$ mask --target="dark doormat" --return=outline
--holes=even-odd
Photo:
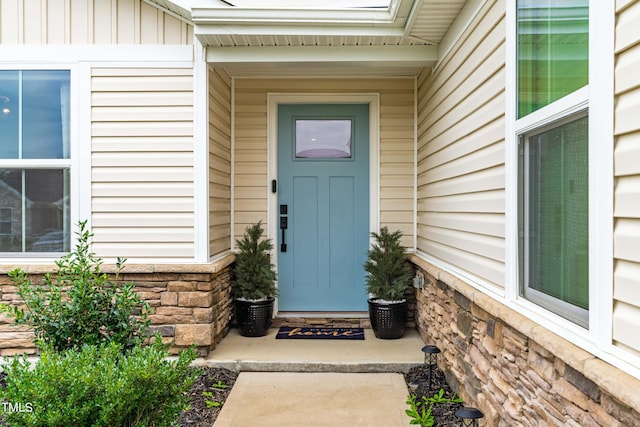
[[[355,340],[364,340],[365,338],[363,328],[332,328],[310,327],[295,327],[281,326],[276,336],[276,339],[332,339]]]

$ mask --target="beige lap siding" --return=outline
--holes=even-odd
[[[613,340],[615,345],[640,357],[640,282],[640,123],[638,119],[640,112],[640,75],[637,71],[640,67],[640,27],[638,23],[640,16],[640,2],[618,2],[618,9],[616,30],[615,107],[615,147],[614,239],[614,269]]]
[[[209,70],[208,76],[209,80],[209,212],[210,253],[213,256],[225,252],[231,248],[231,98],[231,79],[224,69],[215,68]]]
[[[194,208],[193,101],[193,77],[191,68],[124,68],[93,68],[91,83],[91,203],[94,250],[102,257],[124,257],[138,259],[194,258]]]
[[[444,261],[458,269],[472,274],[498,289],[504,288],[505,219],[504,132],[505,32],[504,1],[487,3],[434,71],[427,70],[420,77],[418,83],[418,250]]]

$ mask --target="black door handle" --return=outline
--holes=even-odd
[[[285,237],[285,231],[288,227],[288,217],[284,216],[280,217],[281,240],[280,250],[281,252],[285,252],[287,251],[287,247]],[[280,213],[283,214],[287,214],[287,205],[280,205]]]

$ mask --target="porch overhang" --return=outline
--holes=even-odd
[[[408,45],[406,46],[274,46],[252,47],[207,47],[206,62],[226,67],[233,75],[250,75],[270,73],[276,73],[280,75],[298,75],[302,73],[323,74],[357,74],[417,75],[423,68],[435,65],[438,59],[438,49],[434,46]]]
[[[194,35],[206,50],[205,57],[208,63],[225,67],[233,75],[263,75],[406,76],[414,76],[437,63],[442,50],[441,41],[467,0],[451,0],[445,3],[440,0],[275,0],[267,4],[259,0],[145,0],[182,17],[193,25]]]
[[[191,9],[191,19],[194,24],[201,27],[211,26],[215,27],[236,25],[249,26],[262,33],[271,33],[274,28],[281,27],[305,27],[316,34],[339,27],[359,28],[373,27],[382,28],[398,28],[405,29],[423,0],[390,0],[388,7],[360,7],[338,6],[329,2],[324,6],[322,1],[316,2],[315,6],[306,5],[300,1],[300,7],[290,7],[274,5],[261,6],[259,2],[248,2],[253,6],[245,5],[240,7],[218,6],[209,6],[203,7],[195,4]]]

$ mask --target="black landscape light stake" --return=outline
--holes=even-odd
[[[476,408],[470,407],[465,407],[458,409],[455,413],[456,416],[462,419],[462,426],[469,427],[479,427],[478,419],[482,418],[484,415],[481,411]]]
[[[437,346],[431,345],[427,345],[422,348],[422,352],[424,352],[424,363],[428,365],[428,391],[431,391],[433,370],[434,365],[438,366],[437,365],[437,356],[441,351]]]

